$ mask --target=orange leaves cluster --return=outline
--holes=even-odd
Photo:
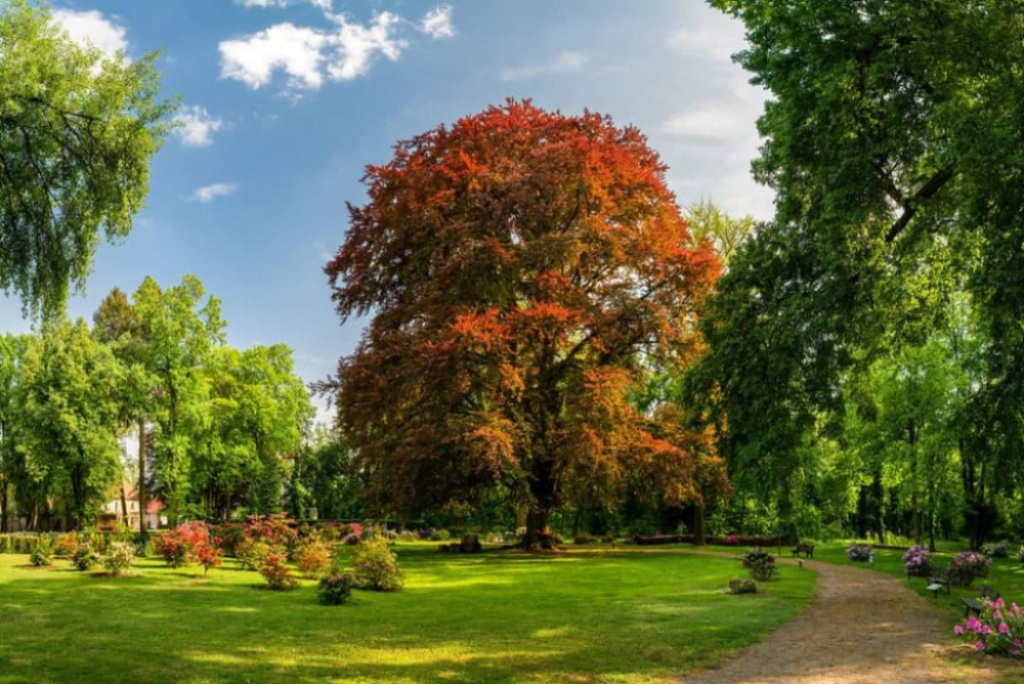
[[[617,128],[609,118],[590,112],[571,117],[512,100],[398,144],[391,162],[366,168],[369,202],[350,210],[350,226],[344,243],[326,268],[340,317],[375,314],[356,352],[341,361],[334,384],[341,423],[390,506],[414,510],[452,497],[464,499],[499,480],[539,506],[550,506],[576,480],[610,493],[641,466],[664,470],[662,480],[684,479],[671,496],[681,499],[696,495],[697,449],[653,432],[627,401],[627,391],[647,363],[684,363],[701,344],[695,324],[720,269],[710,245],[695,246],[664,178],[665,167],[635,127]]]

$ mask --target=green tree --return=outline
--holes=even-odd
[[[134,294],[132,304],[139,323],[145,332],[144,343],[140,345],[140,362],[153,381],[150,419],[154,424],[154,476],[162,488],[171,522],[176,522],[188,497],[191,451],[196,448],[209,420],[209,386],[205,371],[214,349],[223,343],[223,322],[220,315],[220,300],[210,295],[204,302],[205,289],[197,277],[189,275],[184,277],[181,284],[162,290],[152,278],[147,277]]]
[[[0,533],[10,531],[12,494],[20,456],[18,448],[19,440],[19,424],[23,417],[19,389],[21,378],[21,364],[30,339],[28,336],[17,336],[8,334],[0,337]]]
[[[134,425],[138,440],[136,491],[138,499],[140,537],[145,541],[147,534],[145,512],[147,508],[147,410],[154,398],[153,378],[145,366],[143,354],[148,337],[147,330],[140,320],[133,306],[124,292],[115,287],[104,299],[93,316],[93,334],[101,342],[108,345],[123,368],[124,380],[120,394],[121,403],[119,409],[121,424],[126,427]],[[122,503],[126,511],[124,487],[122,482]]]
[[[78,46],[52,21],[47,10],[23,0],[0,0],[0,241],[0,289],[21,296],[27,309],[49,315],[61,311],[71,283],[83,286],[103,230],[109,239],[124,237],[131,230],[134,214],[141,208],[148,190],[148,165],[169,129],[168,119],[175,105],[158,99],[159,77],[154,67],[155,53],[132,61],[121,56],[109,58],[95,48]]]
[[[731,432],[725,452],[748,471],[776,484],[796,465],[794,453],[819,410],[837,411],[842,398],[838,380],[846,368],[926,343],[949,314],[951,300],[964,284],[973,295],[987,342],[984,377],[964,423],[962,449],[1017,471],[1011,456],[1024,439],[1020,410],[1024,397],[1024,253],[1018,247],[1024,215],[1024,157],[1020,153],[1024,130],[1024,12],[1018,2],[982,1],[854,0],[838,4],[805,0],[712,0],[712,4],[744,21],[750,46],[738,59],[771,94],[758,126],[765,139],[754,177],[776,190],[776,219],[739,250],[720,286],[707,336],[717,358],[709,375],[720,386]]]
[[[101,502],[106,489],[116,482],[121,473],[118,439],[118,391],[121,380],[119,367],[111,352],[93,338],[85,322],[80,320],[75,324],[65,321],[48,322],[29,346],[24,356],[21,389],[23,393],[23,431],[29,468],[36,480],[48,479],[52,488],[51,493],[66,499],[70,526],[79,529],[90,516],[94,504]]]

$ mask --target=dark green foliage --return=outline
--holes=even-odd
[[[72,556],[72,563],[77,570],[84,572],[89,570],[97,564],[100,560],[100,556],[87,544],[80,544]]]
[[[750,551],[744,555],[743,562],[753,578],[759,581],[768,581],[777,575],[778,571],[773,555],[761,548],[757,548]]]
[[[48,537],[42,537],[30,555],[30,562],[37,567],[48,566],[52,565],[52,560],[53,552],[52,545]]]
[[[350,598],[352,590],[356,584],[354,576],[350,573],[336,566],[321,578],[318,585],[318,596],[321,603],[325,605],[340,605],[344,603]]]

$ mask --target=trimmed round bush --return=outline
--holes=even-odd
[[[396,554],[389,548],[387,540],[378,538],[361,542],[357,547],[352,562],[352,572],[357,586],[362,589],[377,591],[392,591],[400,589],[404,582],[404,577],[398,566]]]
[[[321,577],[318,587],[318,593],[319,601],[325,605],[340,605],[344,603],[350,598],[352,590],[356,584],[355,579],[351,572],[344,571],[337,567],[333,567],[328,573]]]

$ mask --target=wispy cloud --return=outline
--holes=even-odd
[[[213,134],[221,130],[225,124],[223,120],[211,116],[205,108],[200,106],[185,106],[175,119],[179,125],[175,133],[186,147],[208,147],[213,144]]]
[[[381,12],[364,24],[341,13],[332,13],[330,0],[305,0],[321,8],[328,23],[326,27],[300,26],[287,22],[276,24],[256,33],[239,38],[221,41],[221,77],[241,81],[254,90],[270,85],[278,72],[286,75],[286,89],[294,96],[304,91],[318,90],[327,82],[348,81],[368,74],[375,60],[380,56],[396,62],[411,43],[406,37],[410,26],[435,39],[455,36],[455,29],[451,21],[452,7],[443,4],[429,11],[419,23],[409,22],[393,12]],[[284,6],[293,4],[293,0],[235,0],[241,4],[254,7]]]
[[[234,193],[241,187],[239,183],[233,182],[222,182],[201,187],[195,190],[190,197],[191,200],[206,204],[211,202],[220,197],[225,197]]]
[[[669,40],[669,46],[680,53],[718,62],[731,62],[732,55],[743,50],[747,46],[742,23],[720,13],[702,15],[694,25],[683,28],[673,33]]]
[[[589,63],[589,57],[586,53],[578,51],[567,51],[561,53],[551,60],[544,63],[503,69],[500,73],[501,80],[507,82],[530,80],[549,76],[565,74],[579,71]]]
[[[241,5],[250,8],[284,7],[302,2],[307,2],[329,13],[332,9],[332,0],[234,0],[235,4]]]
[[[80,44],[94,46],[110,57],[116,56],[119,52],[127,51],[128,45],[126,34],[126,29],[96,10],[80,11],[64,9],[52,10],[51,16],[68,34],[71,39]]]
[[[456,35],[456,31],[452,21],[452,17],[453,9],[451,5],[440,5],[427,13],[421,22],[420,29],[434,40],[452,38]]]

